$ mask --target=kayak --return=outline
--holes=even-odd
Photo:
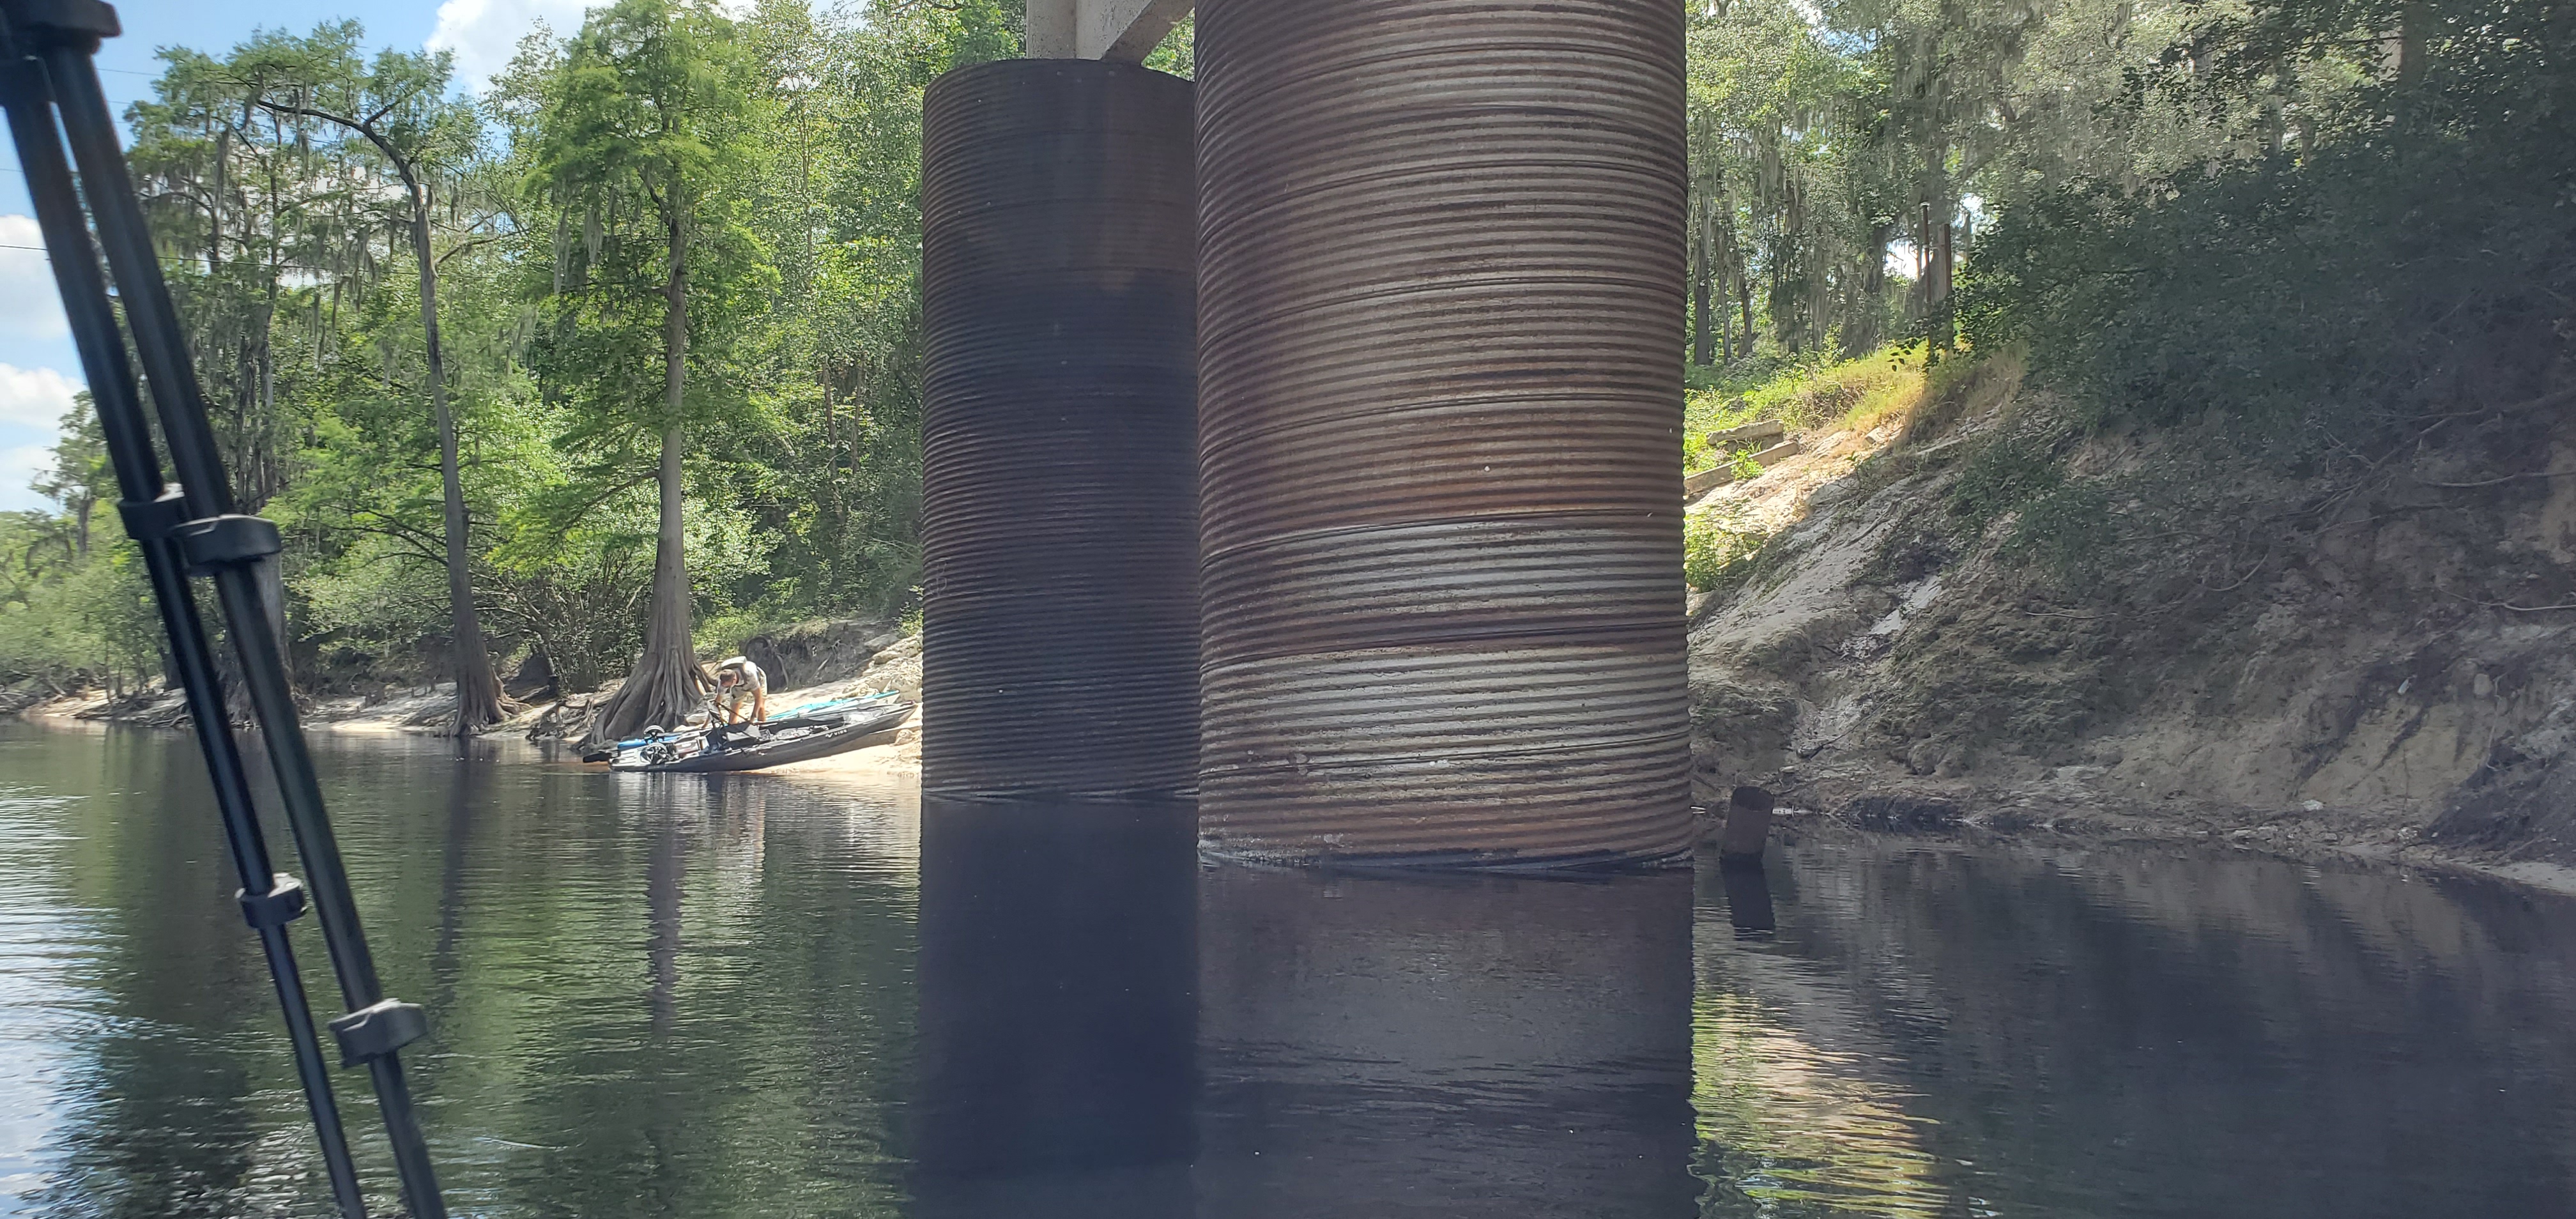
[[[899,696],[893,690],[869,695],[820,700],[797,705],[783,710],[777,720],[766,721],[771,727],[784,728],[803,720],[839,717],[863,708],[876,709]],[[692,718],[689,726],[668,733],[657,726],[646,729],[644,736],[617,741],[608,748],[583,757],[584,762],[606,762],[616,754],[656,743],[671,743],[703,734],[716,720],[718,713],[711,697],[704,705],[700,715]]]
[[[901,724],[914,710],[913,704],[888,696],[806,705],[765,723],[720,725],[619,741],[609,764],[612,770],[671,773],[746,771],[829,756],[853,749]]]

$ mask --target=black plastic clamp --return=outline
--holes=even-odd
[[[237,890],[236,896],[250,925],[258,930],[281,926],[300,916],[308,906],[305,890],[293,876],[275,873],[272,888],[267,894],[253,895],[246,890]]]
[[[428,1035],[429,1029],[424,1010],[420,1006],[389,998],[330,1021],[329,1026],[340,1045],[343,1067],[354,1067],[391,1054]]]
[[[274,524],[263,518],[234,513],[184,522],[173,532],[191,574],[205,575],[221,569],[274,556],[282,550],[282,537]]]
[[[157,498],[149,501],[119,501],[118,510],[128,536],[140,542],[164,539],[169,537],[188,521],[189,515],[182,493],[178,488],[172,487]]]
[[[90,38],[111,38],[121,35],[120,22],[112,6],[99,0],[7,0],[4,13],[9,22],[33,30],[41,30]]]

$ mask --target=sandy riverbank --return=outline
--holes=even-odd
[[[2448,844],[2429,843],[2381,821],[2303,809],[2253,817],[2243,808],[2190,809],[2171,799],[2124,803],[2081,775],[2059,773],[2050,782],[1893,784],[1822,775],[1783,790],[1782,830],[1792,832],[1989,841],[2060,841],[2141,847],[2181,846],[2309,859],[2359,859],[2400,868],[2474,872],[2557,893],[2576,895],[2576,869],[2545,861],[2504,859]],[[313,732],[336,735],[433,734],[452,712],[452,686],[435,686],[314,702],[306,711]],[[836,756],[770,768],[763,773],[798,782],[913,791],[920,775],[920,727],[918,712],[870,745]],[[916,702],[920,696],[920,647],[917,635],[883,646],[852,677],[774,692],[772,708],[890,691]],[[149,692],[114,702],[101,695],[51,700],[21,710],[25,718],[174,726],[184,711],[176,695]],[[603,691],[528,706],[490,735],[555,741],[571,734]]]
[[[313,733],[369,735],[434,735],[444,731],[456,706],[452,682],[312,700],[303,707],[302,725]],[[855,675],[770,693],[772,712],[810,703],[889,692],[917,703],[920,696],[920,642],[918,636],[897,636],[875,648]],[[85,691],[19,706],[16,715],[31,720],[99,722],[166,728],[183,726],[187,715],[182,695],[155,686],[117,696],[101,691]],[[919,717],[918,712],[868,746],[834,757],[770,768],[777,774],[899,780],[917,776],[919,767]],[[519,704],[511,718],[484,735],[541,741],[567,739],[579,734],[591,708],[613,691],[614,685],[597,691]]]
[[[1785,842],[1807,837],[1915,840],[1964,846],[2057,843],[2118,849],[2241,852],[2304,860],[2356,860],[2401,871],[2474,873],[2561,895],[2576,896],[2576,870],[2540,861],[2500,861],[2440,846],[2342,833],[2305,819],[2249,828],[2227,809],[2192,818],[2166,806],[2146,815],[2125,813],[2075,795],[2052,802],[1999,793],[1989,801],[1955,803],[1934,799],[1829,800],[1822,810],[1784,801],[1774,834]],[[921,767],[918,712],[877,742],[833,757],[769,768],[760,774],[797,782],[916,797]],[[357,705],[357,700],[319,706],[313,730],[325,736],[429,735],[431,729],[413,720],[433,712],[444,715],[436,691],[418,691]],[[92,715],[105,700],[62,699],[20,712],[24,718],[66,724],[133,723],[133,717]],[[862,679],[780,692],[786,705],[841,696]],[[127,711],[157,707],[156,701],[137,700]],[[1713,835],[1715,818],[1703,820]]]

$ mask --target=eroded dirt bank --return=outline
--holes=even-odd
[[[1759,524],[1769,539],[1694,603],[1690,645],[1698,791],[1708,801],[1736,782],[1765,785],[1812,813],[1877,831],[2064,832],[2213,840],[2295,853],[2318,850],[2469,863],[2545,884],[2576,881],[2576,657],[2576,476],[2576,433],[2548,410],[2489,410],[2429,421],[2395,448],[2285,471],[2198,435],[2071,431],[2049,396],[2028,389],[2013,361],[1997,359],[1944,380],[1909,417],[1810,439],[1805,453],[1709,495],[1692,510]],[[2501,479],[2463,473],[2469,465],[2530,473]]]

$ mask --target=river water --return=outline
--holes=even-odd
[[[1033,1216],[1242,1219],[1339,1216],[2264,1216],[2563,1216],[2576,1210],[2576,904],[2495,885],[2192,851],[1804,842],[1778,851],[1765,878],[1676,873],[1605,880],[1324,876],[1199,865],[1182,810],[964,806],[923,811],[895,790],[782,776],[613,776],[494,744],[325,739],[326,785],[389,990],[429,1007],[437,1033],[408,1054],[454,1211],[475,1216]],[[0,1215],[319,1216],[329,1213],[259,956],[240,920],[192,745],[177,735],[0,725]],[[398,1213],[362,1077],[344,1074],[343,1095],[384,1214]],[[334,994],[309,926],[298,931],[315,996]]]

